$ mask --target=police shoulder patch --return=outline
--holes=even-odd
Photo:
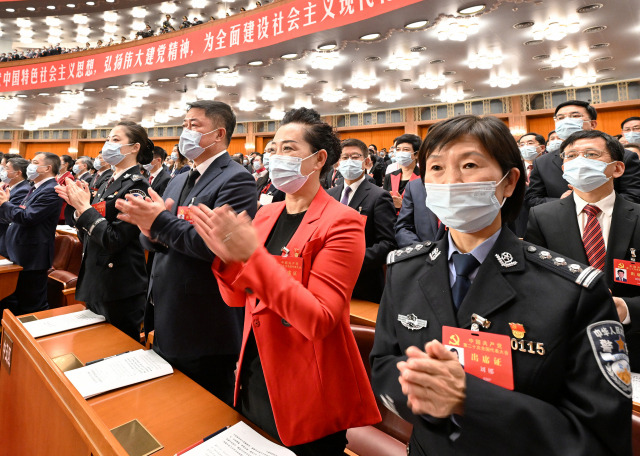
[[[403,248],[392,251],[387,255],[387,264],[389,265],[400,261],[427,253],[435,244],[431,241],[425,241],[420,243],[419,243]]]
[[[137,189],[131,189],[133,190],[129,190],[127,194],[134,195],[132,196],[143,198],[143,199],[147,197],[148,196],[143,190]]]
[[[579,285],[589,289],[593,288],[599,278],[604,276],[602,271],[593,267],[579,263],[562,255],[539,246],[525,242],[524,243],[525,256],[528,260],[537,264]]]
[[[587,332],[594,356],[602,373],[613,387],[626,397],[632,398],[632,388],[631,371],[623,327],[621,323],[617,321],[609,320],[593,323],[587,327]]]

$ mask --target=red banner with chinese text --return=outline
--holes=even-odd
[[[112,77],[158,70],[265,47],[314,33],[347,25],[417,3],[422,0],[295,0],[271,8],[259,9],[252,14],[233,20],[212,22],[210,26],[195,29],[187,33],[142,45],[87,56],[71,57],[46,63],[38,63],[0,69],[0,92],[24,91],[82,83]]]

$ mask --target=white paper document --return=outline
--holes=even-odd
[[[57,225],[56,230],[59,231],[67,232],[71,234],[76,234],[77,232],[75,228],[69,225]]]
[[[0,266],[4,266],[11,265],[14,263],[8,259],[4,258],[2,259],[0,259]]]
[[[99,394],[173,373],[172,366],[152,350],[139,350],[126,353],[80,368],[65,372],[67,377],[84,398],[89,398]]]
[[[640,403],[640,374],[636,373],[632,373],[631,375],[632,387],[632,401],[638,403]]]
[[[268,440],[255,431],[244,422],[239,422],[225,431],[208,440],[185,453],[184,456],[296,456],[293,452],[288,449]]]
[[[100,323],[105,321],[105,317],[101,315],[96,314],[89,310],[84,310],[77,312],[71,313],[24,323],[24,326],[34,338],[36,338],[68,330]]]

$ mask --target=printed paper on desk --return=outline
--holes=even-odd
[[[640,286],[640,263],[624,260],[614,259],[614,272],[614,281],[620,283],[626,283],[630,285]]]
[[[447,350],[455,351],[460,360],[465,372],[484,380],[510,390],[514,388],[511,348],[511,344],[509,336],[482,332],[474,332],[465,329],[443,326],[443,343]]]
[[[34,338],[40,337],[65,331],[104,322],[106,317],[96,314],[89,310],[82,310],[84,311],[75,312],[57,316],[24,323],[24,326]]]
[[[89,398],[99,394],[174,373],[171,365],[152,350],[139,349],[80,368],[65,372],[67,377],[78,391],[85,398]]]
[[[185,453],[184,456],[296,456],[293,452],[288,449],[266,439],[243,422],[239,422],[225,431],[208,440]]]

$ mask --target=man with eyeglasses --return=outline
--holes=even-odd
[[[395,210],[392,197],[388,192],[375,185],[365,171],[370,165],[369,151],[365,143],[357,139],[347,139],[342,142],[342,151],[339,161],[338,169],[343,177],[343,182],[328,190],[329,195],[344,204],[358,211],[365,219],[365,233],[366,251],[360,274],[352,294],[353,298],[379,303],[384,289],[384,267],[388,253],[396,248],[393,229],[395,221]]]
[[[620,138],[620,142],[625,145],[630,144],[635,144],[640,143],[640,117],[634,117],[636,116],[625,119],[621,124],[621,129],[622,137]]]
[[[572,196],[531,208],[525,240],[557,252],[552,255],[554,263],[566,263],[567,270],[575,275],[576,280],[588,280],[590,271],[574,263],[572,259],[603,271],[613,298],[620,320],[625,327],[632,371],[640,370],[640,337],[637,332],[640,325],[640,280],[636,286],[631,281],[624,283],[616,279],[615,272],[621,261],[635,261],[636,250],[640,256],[640,205],[627,201],[614,191],[614,180],[622,177],[626,169],[623,162],[624,148],[616,139],[603,132],[593,130],[574,133],[561,146],[564,176],[573,188]]]
[[[562,168],[563,162],[558,152],[546,154],[534,161],[529,180],[529,186],[525,194],[525,205],[530,208],[548,202],[567,197],[571,194],[571,188],[562,177]],[[597,112],[589,103],[577,100],[572,100],[559,104],[556,109],[554,117],[556,133],[560,139],[567,139],[571,134],[582,131],[590,131],[595,129],[597,125]],[[625,167],[624,173],[615,183],[615,190],[621,196],[633,202],[640,203],[640,160],[636,154],[625,150],[623,160]]]

